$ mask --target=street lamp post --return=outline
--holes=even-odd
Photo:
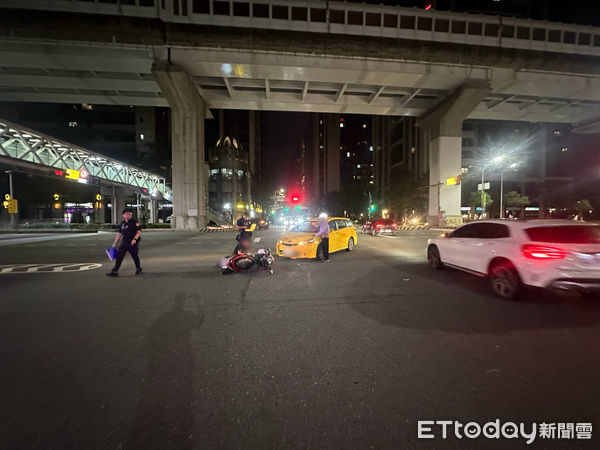
[[[484,179],[485,167],[481,167],[481,209],[482,207],[481,217],[484,218],[486,206],[485,203],[486,198],[485,197],[485,184]]]
[[[486,206],[485,183],[485,170],[490,167],[501,162],[505,157],[504,155],[500,155],[493,158],[490,163],[483,165],[473,165],[469,167],[477,168],[481,170],[481,206],[482,210],[481,213],[481,217],[484,217],[486,214]],[[502,210],[502,203],[500,206]],[[502,218],[502,211],[501,216]]]
[[[482,211],[481,212],[481,216],[482,218],[485,212],[485,193],[484,186],[485,172],[486,166],[472,165],[468,167],[471,168],[477,168],[481,170],[481,192],[480,196],[481,206]]]
[[[500,217],[501,219],[504,218],[503,198],[503,180],[504,170],[505,169],[501,170],[500,185]]]
[[[504,218],[503,197],[503,177],[505,169],[506,168],[502,168],[501,172],[500,187],[500,218]],[[514,163],[510,165],[510,169],[514,169],[517,167],[517,163]]]
[[[10,170],[5,172],[8,174],[9,180],[9,190],[10,200],[14,199],[13,186],[13,171]],[[10,227],[11,229],[15,228],[15,215],[17,214],[12,213],[8,216],[10,216]]]

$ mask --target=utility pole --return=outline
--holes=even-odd
[[[10,170],[5,172],[8,174],[9,180],[9,191],[10,199],[12,200],[14,199],[13,188],[13,171]],[[10,229],[14,229],[16,224],[16,220],[15,213],[11,213],[10,216]]]
[[[500,188],[500,217],[501,219],[504,218],[503,199],[503,182],[504,170],[501,171]]]

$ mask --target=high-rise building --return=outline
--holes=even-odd
[[[213,137],[218,127],[218,137],[215,143],[208,146],[210,171],[209,186],[209,205],[216,211],[230,215],[231,220],[235,219],[245,212],[253,216],[255,204],[259,201],[265,201],[265,199],[257,199],[261,177],[261,113],[253,111],[219,110],[216,116],[217,123],[209,123],[207,130],[207,138]]]
[[[309,185],[312,186],[312,198],[316,200],[321,198],[329,193],[340,191],[340,123],[340,116],[336,114],[315,113],[313,117],[313,143],[312,154],[310,158],[306,157],[307,173],[310,177],[310,181]]]
[[[372,120],[372,138],[375,190],[379,199],[385,203],[390,189],[396,180],[409,174],[416,179],[428,172],[428,154],[420,149],[421,142],[420,131],[416,126],[416,117],[398,117],[374,116]]]
[[[314,113],[312,119],[313,123],[312,144],[304,145],[300,153],[304,171],[302,181],[308,202],[315,206],[322,205],[327,198],[340,197],[346,199],[351,197],[353,192],[357,195],[367,194],[369,190],[374,190],[373,159],[371,140],[371,122],[370,117],[361,115],[345,115],[322,113]],[[348,213],[355,209],[350,203],[360,203],[341,200]]]
[[[565,125],[541,123],[475,120],[464,120],[462,135],[462,172],[456,176],[461,179],[462,203],[466,207],[470,193],[477,190],[481,180],[481,170],[483,166],[485,182],[491,183],[490,192],[494,198],[499,198],[501,178],[504,192],[514,190],[529,197],[532,203],[543,206],[549,200],[566,194],[565,182],[570,181],[575,174],[568,159],[564,156],[568,150]],[[378,197],[383,204],[388,200],[388,193],[401,177],[409,176],[421,185],[414,185],[414,189],[429,190],[429,148],[414,117],[395,117],[373,116],[374,178]],[[491,160],[500,156],[499,164],[491,164]]]

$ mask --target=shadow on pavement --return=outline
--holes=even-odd
[[[129,437],[129,448],[191,448],[194,441],[193,434],[194,408],[193,377],[195,364],[191,341],[193,331],[201,327],[204,322],[204,317],[197,306],[198,313],[184,308],[186,295],[180,292],[175,295],[172,309],[158,317],[147,331],[144,349],[147,361],[147,366],[136,401],[136,413]]]
[[[349,284],[345,292],[345,298],[352,299],[364,298],[364,301],[349,301],[350,306],[360,313],[380,323],[391,326],[431,331],[441,331],[463,333],[500,334],[526,330],[581,327],[590,327],[600,325],[600,301],[582,299],[575,296],[559,297],[547,294],[534,293],[528,294],[520,301],[505,301],[493,295],[487,285],[487,280],[452,269],[435,271],[426,264],[402,262],[396,260],[374,268],[367,274]]]

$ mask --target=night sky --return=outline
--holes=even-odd
[[[280,112],[263,112],[262,117],[262,166],[263,176],[262,183],[272,190],[288,186],[293,183],[292,179],[297,170],[298,164],[297,160],[300,155],[302,142],[306,143],[307,147],[312,148],[311,141],[313,134],[311,119],[312,115],[308,113]]]

